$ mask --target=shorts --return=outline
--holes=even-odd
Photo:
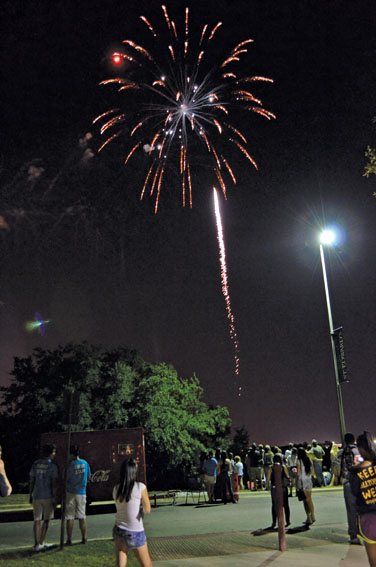
[[[54,517],[54,508],[53,501],[50,497],[49,499],[39,499],[33,500],[33,509],[34,521],[48,520],[52,520]]]
[[[216,481],[216,477],[214,476],[206,475],[205,473],[204,478],[204,482],[210,485],[215,485]]]
[[[376,544],[376,513],[368,513],[359,515],[359,537],[364,541],[372,544]]]
[[[66,496],[65,519],[67,520],[82,519],[86,519],[86,494],[75,494],[67,492]]]
[[[126,544],[128,548],[138,548],[144,546],[147,540],[144,531],[131,531],[123,529],[115,525],[113,529],[112,533],[114,540],[122,541]]]

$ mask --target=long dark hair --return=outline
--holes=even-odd
[[[359,435],[357,439],[357,443],[358,447],[363,449],[370,461],[375,462],[376,460],[376,443],[373,435],[367,431],[363,431],[365,432]]]
[[[304,448],[299,446],[298,451],[298,460],[300,460],[303,462],[306,474],[309,475],[311,472],[311,462]]]
[[[120,471],[120,479],[118,487],[116,496],[116,500],[129,502],[132,491],[136,480],[137,472],[137,465],[136,461],[132,458],[123,461]]]

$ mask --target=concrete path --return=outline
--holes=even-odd
[[[163,504],[152,510],[151,514],[145,518],[145,526],[154,567],[243,567],[296,567],[367,567],[368,563],[364,547],[348,545],[346,515],[342,490],[314,490],[313,499],[316,511],[317,522],[307,530],[302,524],[305,518],[303,506],[295,497],[289,499],[291,511],[291,525],[286,535],[287,549],[284,553],[278,550],[278,534],[264,529],[271,524],[271,499],[268,493],[243,493],[238,504],[199,505],[179,503],[175,506]],[[30,548],[32,544],[32,522],[4,522],[0,528],[0,551]],[[110,539],[114,514],[88,516],[88,540]],[[49,530],[47,542],[58,544],[60,537],[60,521],[54,520]],[[79,529],[76,521],[74,535],[79,541]]]

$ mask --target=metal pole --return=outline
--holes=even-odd
[[[65,472],[64,477],[62,498],[61,509],[61,516],[60,539],[60,549],[64,548],[65,519],[66,503],[67,479],[67,475],[69,463],[70,453],[71,434],[72,424],[73,397],[73,393],[71,389],[69,392],[68,405],[68,423],[67,440],[66,451]]]
[[[276,495],[276,509],[278,521],[278,528],[279,550],[282,551],[287,551],[286,536],[284,518],[283,497],[282,478],[282,465],[276,464],[273,466],[274,476]]]
[[[338,406],[339,414],[340,425],[340,429],[342,444],[344,441],[344,436],[346,431],[345,424],[344,412],[342,396],[341,385],[339,381],[339,376],[333,331],[333,324],[331,308],[329,291],[323,246],[324,245],[320,244],[320,253],[322,268],[326,299],[329,323],[330,334],[334,367],[335,373],[336,386]]]

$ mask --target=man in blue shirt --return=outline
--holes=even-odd
[[[74,519],[78,519],[82,537],[82,542],[84,545],[87,541],[86,536],[86,491],[87,483],[91,474],[90,466],[84,459],[80,459],[79,454],[79,445],[72,445],[70,448],[70,456],[71,460],[67,472],[67,481],[66,504],[65,514],[67,529],[67,545],[72,545],[72,536]]]
[[[208,458],[204,460],[203,466],[204,476],[204,480],[206,487],[208,495],[209,503],[214,503],[214,492],[216,480],[216,472],[218,461],[214,458],[212,450],[208,453]]]
[[[42,447],[42,458],[35,461],[29,474],[30,480],[30,485],[29,489],[30,495],[30,501],[33,505],[34,521],[34,551],[40,551],[48,546],[44,542],[49,525],[49,521],[53,519],[56,505],[56,483],[58,476],[58,470],[57,465],[52,462],[56,453],[56,446],[52,444],[47,444]],[[43,525],[40,524],[43,519]]]

